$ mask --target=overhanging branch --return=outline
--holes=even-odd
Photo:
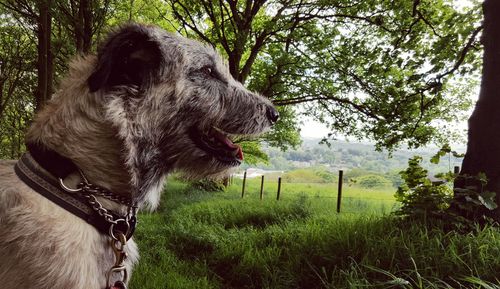
[[[438,82],[441,82],[441,79],[446,76],[455,72],[461,65],[464,61],[467,54],[472,47],[477,36],[483,29],[485,25],[481,25],[475,29],[469,38],[468,41],[461,51],[459,57],[452,68],[446,72],[441,74],[437,76]]]
[[[341,104],[346,105],[367,116],[377,120],[381,118],[372,112],[365,106],[361,104],[356,103],[349,99],[337,97],[332,95],[321,95],[317,96],[311,95],[307,95],[309,96],[305,96],[280,100],[273,100],[273,104],[277,106],[292,105],[308,102],[319,101],[325,100],[326,101],[333,101]]]

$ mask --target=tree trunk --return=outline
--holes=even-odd
[[[92,8],[92,0],[81,0],[79,1],[75,1],[70,5],[77,5],[77,13],[71,15],[70,21],[73,27],[75,40],[75,47],[77,52],[83,55],[89,53],[91,49],[92,45],[92,37],[93,33],[92,28],[93,21]]]
[[[50,10],[51,0],[38,1],[39,16],[37,23],[37,31],[38,45],[37,43],[38,57],[37,67],[38,73],[38,79],[37,90],[35,100],[35,110],[39,111],[50,97],[52,90],[53,67],[52,63],[51,46],[50,44],[51,40],[51,15]]]
[[[86,54],[90,52],[92,45],[92,27],[93,21],[92,17],[91,0],[81,0],[80,5],[81,5],[80,9],[84,12],[82,13],[83,21],[83,53]]]
[[[53,93],[54,66],[54,58],[52,48],[52,11],[51,4],[52,6],[51,0],[47,0],[48,9],[47,14],[47,20],[46,25],[47,29],[47,33],[45,38],[47,50],[47,79],[46,96],[47,96],[46,100],[50,99]]]
[[[84,12],[82,8],[83,7],[82,2],[78,2],[80,3],[78,4],[75,2],[71,1],[72,5],[78,5],[78,13],[76,15],[72,14],[73,17],[72,22],[71,20],[74,29],[75,45],[76,51],[83,54],[83,35],[84,19],[83,14]]]
[[[496,203],[500,205],[500,0],[485,0],[483,4],[484,28],[481,41],[484,46],[483,65],[483,72],[479,97],[474,110],[469,120],[468,141],[467,149],[462,166],[461,175],[476,176],[480,173],[485,173],[488,180],[486,187],[482,190],[496,192]],[[485,214],[500,222],[500,208],[490,211],[484,207],[473,212],[457,211],[469,218],[476,218]],[[481,187],[476,180],[459,176],[455,183],[455,188],[465,188],[469,186]],[[464,197],[456,197],[452,208],[458,209],[457,203],[465,202]]]

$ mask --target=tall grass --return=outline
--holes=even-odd
[[[136,235],[142,258],[130,285],[131,289],[164,288],[364,288],[500,288],[500,232],[494,228],[483,228],[469,234],[445,233],[437,228],[429,229],[413,223],[401,224],[391,217],[363,211],[337,214],[331,209],[320,205],[324,200],[303,194],[287,201],[263,200],[249,196],[242,200],[234,191],[222,193],[194,192],[184,185],[172,180],[163,197],[163,204],[158,212],[141,215]]]

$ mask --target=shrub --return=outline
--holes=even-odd
[[[427,176],[429,172],[421,167],[422,157],[416,156],[408,161],[409,167],[400,173],[404,183],[398,189],[395,195],[396,199],[402,203],[400,210],[396,211],[395,214],[417,218],[438,217],[447,219],[449,224],[473,228],[474,223],[478,221],[480,223],[493,221],[480,212],[484,209],[493,210],[497,208],[495,201],[495,197],[496,193],[485,190],[487,179],[485,174],[481,172],[475,176],[467,175],[460,175],[457,180],[468,183],[463,187],[452,188],[455,175],[450,172],[438,175],[444,181],[438,182],[431,182]],[[431,160],[431,162],[437,164],[442,155],[450,151],[449,146],[444,146]],[[451,210],[446,210],[451,207]]]
[[[190,186],[194,189],[196,190],[200,190],[208,192],[213,192],[224,191],[225,187],[222,180],[221,180],[201,179],[203,180],[199,180],[190,182]]]
[[[365,188],[370,188],[383,187],[388,185],[392,185],[391,181],[384,177],[379,175],[375,175],[371,174],[372,175],[367,175],[359,177],[356,179],[356,183]]]
[[[422,157],[415,156],[408,161],[408,169],[399,172],[404,182],[398,189],[395,195],[396,199],[402,203],[402,205],[399,210],[394,213],[405,216],[419,218],[425,218],[432,216],[442,215],[449,206],[453,193],[451,186],[445,182],[432,182],[428,177],[428,171],[421,167]]]

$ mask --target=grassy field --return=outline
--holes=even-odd
[[[394,198],[395,188],[390,186],[371,188],[369,189],[354,185],[344,184],[342,190],[341,211],[348,213],[358,213],[385,214],[389,213],[398,205]],[[310,206],[315,210],[317,214],[329,213],[336,210],[338,191],[338,183],[290,183],[282,182],[280,196],[280,201],[289,202],[293,202],[300,198],[305,198],[310,201]],[[261,178],[246,179],[245,192],[245,199],[260,199],[260,192]],[[270,177],[266,176],[264,184],[264,197],[265,201],[276,200],[278,183],[276,177]],[[242,180],[238,179],[234,179],[232,184],[228,189],[229,194],[236,197],[241,196],[242,186]]]
[[[197,191],[178,181],[170,180],[158,211],[150,214],[142,213],[136,237],[141,251],[141,259],[130,284],[131,289],[186,288],[365,288],[500,288],[500,232],[493,228],[479,229],[471,234],[448,233],[411,223],[402,225],[386,214],[394,204],[392,197],[394,189],[369,191],[354,187],[346,187],[345,196],[354,198],[343,201],[345,213],[337,214],[335,208],[336,187],[332,184],[283,184],[282,200],[276,201],[274,184],[268,183],[264,200],[260,201],[258,195],[260,180],[249,181],[245,198],[240,199],[241,187],[237,181],[227,192],[217,193]],[[387,203],[383,209],[373,201]],[[365,202],[356,197],[366,198]]]

